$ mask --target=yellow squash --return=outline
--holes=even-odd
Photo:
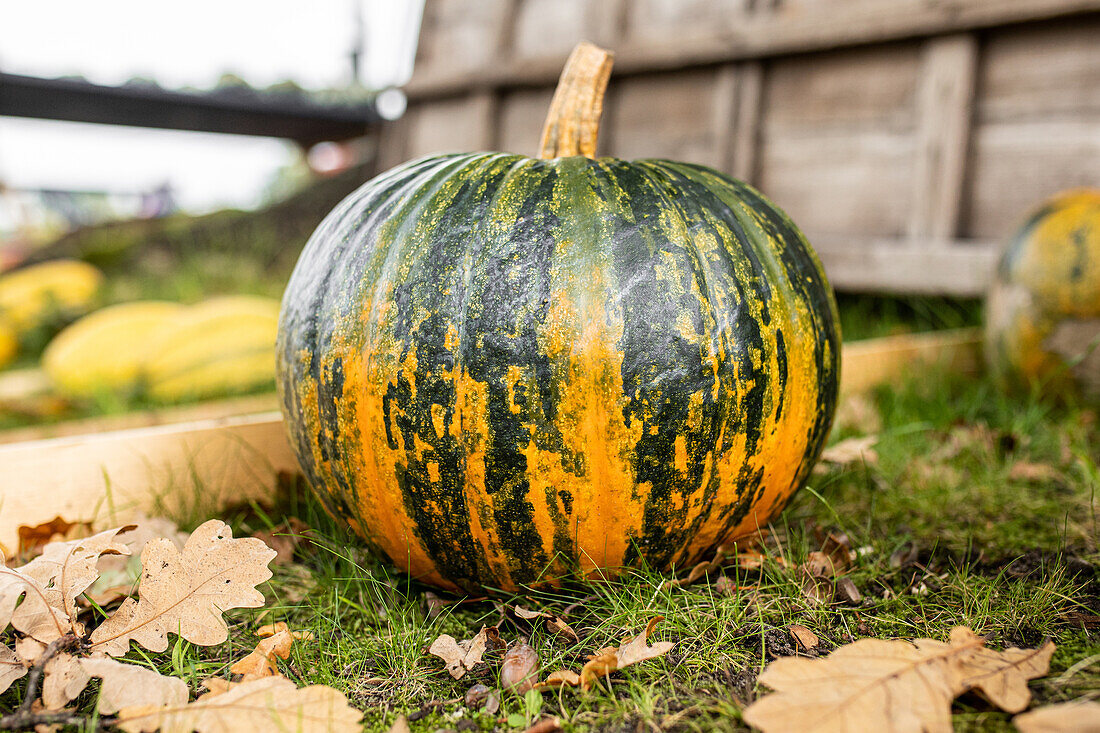
[[[52,340],[43,353],[42,366],[59,393],[72,397],[87,397],[102,391],[113,392],[132,392],[140,387],[144,363],[150,354],[149,346],[185,308],[181,304],[159,301],[137,301],[107,307],[86,316],[67,327]]]
[[[274,382],[274,347],[277,331],[279,302],[271,299],[251,296],[232,296],[211,299],[185,309],[170,321],[149,347],[150,356],[145,366],[145,378],[149,395],[159,401],[177,401],[253,390]]]
[[[93,308],[104,280],[103,274],[95,267],[87,263],[75,260],[55,260],[19,269],[0,276],[0,313],[6,317],[18,333],[22,334],[57,317],[73,317],[86,313]]]

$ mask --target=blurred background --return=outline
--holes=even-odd
[[[68,2],[5,3],[0,11],[0,270],[0,309],[5,301],[3,279],[44,261],[75,260],[96,268],[87,304],[52,291],[37,294],[44,313],[17,323],[8,370],[37,369],[46,343],[83,310],[149,298],[193,305],[225,294],[278,298],[307,235],[337,202],[374,174],[408,159],[433,152],[486,149],[534,154],[554,85],[568,51],[581,38],[615,49],[617,56],[601,133],[602,153],[628,158],[664,157],[708,164],[755,184],[789,213],[815,245],[840,296],[846,338],[980,323],[982,297],[1007,238],[1045,198],[1069,188],[1100,185],[1100,0],[333,0],[308,6],[286,0],[157,4],[112,0],[95,4]]]

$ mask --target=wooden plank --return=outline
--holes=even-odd
[[[757,161],[763,100],[764,71],[760,61],[749,61],[739,65],[736,105],[736,120],[732,154],[733,158],[731,170],[734,177],[750,183],[755,183],[758,174]]]
[[[782,6],[774,11],[747,15],[742,25],[732,31],[720,29],[695,37],[675,36],[666,41],[627,41],[616,50],[616,75],[620,76],[864,45],[908,38],[920,38],[1100,11],[1100,0],[948,0],[933,3],[926,0],[896,0],[892,2],[857,2],[820,4],[787,13]],[[419,69],[405,89],[412,100],[454,96],[472,88],[552,85],[559,75],[563,58],[561,53],[504,64],[483,64],[473,72],[457,70],[444,60]]]
[[[713,147],[711,155],[713,168],[732,173],[734,169],[734,152],[737,124],[739,76],[736,64],[726,64],[717,71],[714,84],[712,110]]]
[[[1001,243],[989,241],[913,241],[909,239],[868,238],[819,235],[809,237],[820,258],[832,286],[838,291],[908,294],[931,294],[964,297],[982,297],[989,285],[1002,249]]]
[[[279,409],[278,396],[272,393],[188,405],[160,408],[122,414],[94,417],[0,431],[0,444],[4,444],[121,430],[226,418],[272,411]]]
[[[842,400],[846,397],[885,383],[890,383],[929,366],[940,366],[947,369],[967,373],[975,373],[981,368],[981,329],[958,329],[920,334],[909,334],[845,343],[843,349],[840,392]]]
[[[978,53],[977,39],[967,33],[933,38],[925,46],[917,104],[918,122],[913,197],[908,226],[909,236],[915,240],[929,239],[944,240],[957,235],[969,141]]]
[[[86,520],[101,524],[122,524],[139,513],[190,508],[209,515],[230,504],[270,498],[278,472],[299,470],[278,411],[253,416],[129,430],[0,446],[0,540],[4,547],[14,550],[19,524],[38,525],[60,515],[71,521]]]

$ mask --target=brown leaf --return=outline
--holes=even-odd
[[[438,617],[444,608],[455,603],[457,601],[444,599],[430,591],[426,591],[423,596],[426,604],[427,612],[427,616],[429,620]]]
[[[306,630],[290,630],[285,622],[280,621],[272,624],[266,624],[259,627],[256,632],[256,636],[260,638],[265,638],[273,636],[284,631],[288,631],[293,639],[306,641],[315,639],[313,632]]]
[[[52,520],[35,526],[21,525],[17,528],[18,538],[18,544],[17,557],[24,558],[36,554],[47,544],[51,542],[75,539],[88,536],[91,532],[91,523],[85,521],[69,522],[59,515]]]
[[[1100,702],[1083,699],[1064,703],[1045,706],[1016,716],[1012,722],[1021,733],[1100,733]]]
[[[15,652],[26,664],[33,664],[41,655],[46,650],[46,645],[30,637],[24,637],[16,640],[15,645]]]
[[[889,567],[893,569],[900,569],[906,567],[917,560],[918,552],[916,546],[911,542],[906,542],[892,552],[888,560]]]
[[[235,733],[263,733],[274,730],[292,730],[298,733],[357,733],[360,729],[361,712],[348,705],[346,697],[335,689],[321,685],[298,688],[284,677],[265,677],[237,685],[222,694],[204,696],[192,703],[179,705],[126,707],[119,711],[117,726],[128,733],[148,732],[159,729],[168,733],[194,730],[200,733],[231,731]]]
[[[810,651],[816,648],[820,642],[819,638],[810,629],[803,625],[799,624],[792,624],[787,628],[791,635],[801,646],[805,651]]]
[[[242,682],[235,682],[222,678],[212,677],[204,680],[200,685],[208,691],[202,696],[214,696],[225,693],[234,687],[239,686]]]
[[[556,615],[541,611],[530,611],[521,606],[517,605],[513,609],[516,616],[526,620],[533,620],[539,618],[545,619],[545,626],[552,633],[561,634],[574,643],[579,643],[579,637],[575,631],[560,617]]]
[[[523,733],[555,733],[561,730],[561,723],[560,719],[554,716],[549,716],[541,719],[525,729]]]
[[[84,690],[90,680],[90,675],[81,667],[81,660],[66,653],[59,653],[48,660],[44,668],[44,676],[42,684],[42,700],[45,710],[52,711],[61,710]]]
[[[211,520],[196,528],[181,553],[169,539],[150,540],[142,552],[143,571],[138,600],[128,598],[118,610],[91,634],[92,647],[115,656],[127,653],[131,639],[151,651],[160,652],[167,650],[169,632],[176,633],[190,642],[202,645],[218,644],[226,640],[229,631],[221,613],[232,608],[253,608],[263,605],[263,595],[254,587],[273,576],[267,566],[275,553],[260,541],[252,538],[233,539],[228,525],[218,520]]]
[[[535,688],[540,689],[555,688],[567,686],[578,687],[581,683],[581,677],[577,673],[567,670],[558,670],[550,674],[546,680],[536,683]]]
[[[104,555],[98,560],[99,578],[84,592],[86,596],[100,606],[104,606],[132,595],[140,578],[142,566],[140,556],[146,544],[153,539],[168,539],[182,551],[189,534],[178,530],[174,523],[164,518],[140,516],[135,522],[136,527],[119,533],[116,539],[130,550],[129,555]]]
[[[254,650],[250,654],[233,664],[230,669],[231,674],[239,674],[248,677],[262,677],[280,674],[274,658],[288,659],[294,639],[290,631],[285,628],[272,635],[261,639]]]
[[[481,662],[488,643],[487,634],[487,627],[483,627],[473,639],[459,642],[449,635],[443,633],[434,641],[429,649],[429,653],[444,660],[447,670],[454,679],[460,679],[477,664]]]
[[[878,456],[873,447],[878,441],[878,435],[870,435],[862,437],[856,437],[843,440],[825,449],[821,455],[821,461],[843,467],[857,463],[870,464],[877,464]]]
[[[19,569],[24,574],[35,579],[46,591],[46,601],[72,619],[77,615],[76,598],[85,592],[99,577],[98,565],[101,555],[130,555],[130,549],[117,538],[119,534],[133,528],[133,525],[104,531],[88,537],[62,542],[54,542],[45,546],[41,554]]]
[[[23,633],[45,643],[51,642],[68,632],[71,626],[68,616],[62,611],[51,604],[51,600],[56,600],[57,594],[48,592],[38,581],[16,569],[0,566],[0,633],[10,624]]]
[[[1062,475],[1060,471],[1051,465],[1024,461],[1016,461],[1007,474],[1009,479],[1034,483],[1049,483],[1061,479]]]
[[[663,617],[657,616],[649,621],[645,629],[640,634],[625,642],[612,652],[599,655],[584,665],[581,672],[581,687],[586,690],[590,687],[592,681],[611,672],[636,663],[665,655],[675,644],[671,642],[657,642],[649,646],[648,637]]]
[[[852,565],[853,557],[850,544],[850,540],[846,534],[829,532],[825,537],[821,546],[821,552],[832,562],[834,574],[842,573]]]
[[[537,673],[539,665],[539,657],[534,648],[525,643],[521,642],[513,645],[504,655],[500,676],[501,685],[506,689],[521,695],[532,688],[537,680]]]
[[[389,729],[388,733],[412,733],[406,718],[404,715],[399,715],[395,720],[393,724]]]
[[[839,732],[876,730],[891,731],[951,731],[950,708],[952,699],[969,690],[977,690],[993,703],[1012,713],[1024,708],[1030,698],[1026,681],[1046,673],[1054,647],[1050,642],[1040,649],[997,652],[984,648],[984,640],[961,626],[952,631],[949,644],[924,638],[912,642],[865,639],[843,646],[821,659],[786,657],[770,663],[758,681],[776,691],[763,697],[744,711],[744,721],[765,731],[805,730]]]
[[[263,530],[253,533],[253,537],[262,541],[277,552],[274,561],[277,566],[292,562],[296,550],[312,531],[306,523],[295,517],[289,517],[270,530]]]
[[[112,714],[125,707],[149,705],[156,706],[175,706],[187,704],[189,694],[187,685],[182,679],[162,675],[154,670],[133,664],[123,663],[107,657],[81,659],[79,663],[86,675],[101,678],[98,711],[102,714]]]
[[[4,692],[14,682],[24,676],[27,672],[26,667],[18,654],[5,645],[0,644],[0,693]]]

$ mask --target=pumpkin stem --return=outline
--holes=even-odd
[[[543,159],[581,155],[591,158],[595,157],[603,101],[613,62],[613,53],[588,42],[581,42],[573,50],[562,72],[552,100],[543,131],[539,157]]]

